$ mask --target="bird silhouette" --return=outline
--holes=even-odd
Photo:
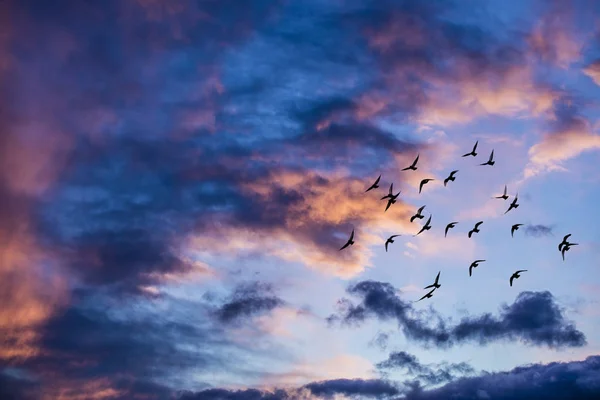
[[[421,214],[422,212],[426,206],[425,205],[421,207],[417,210],[417,213],[410,218],[410,222],[412,223],[416,218],[421,219],[422,219],[425,217]]]
[[[381,177],[381,173],[378,178],[376,180],[365,192],[367,192],[374,189],[379,188],[379,184]]]
[[[431,225],[430,224],[432,216],[431,214],[430,216],[423,227],[422,227],[420,231],[415,235],[413,236],[416,236],[425,231],[431,229]]]
[[[401,191],[400,190],[397,194],[393,195],[393,194],[389,197],[388,198],[388,202],[384,211],[384,212],[388,210],[392,204],[395,204],[398,196],[399,196]]]
[[[520,223],[512,225],[511,230],[511,237],[514,237],[514,232],[518,230],[520,226],[524,225],[522,224],[518,224]]]
[[[457,170],[453,170],[449,175],[444,181],[444,186],[446,186],[449,181],[455,181],[455,177],[454,175],[459,171]]]
[[[483,222],[484,221],[480,221],[478,222],[477,222],[472,230],[468,232],[468,236],[470,239],[473,233],[478,233],[480,232],[479,227]]]
[[[568,244],[569,243],[568,240],[569,237],[573,235],[571,234],[567,234],[563,239],[561,243],[558,246],[559,251],[561,251],[563,246]]]
[[[417,165],[419,159],[419,155],[418,154],[416,158],[411,165],[403,169],[402,170],[402,171],[411,170],[417,170],[416,164]]]
[[[392,240],[396,237],[400,236],[402,235],[392,235],[386,240],[385,245],[385,249],[387,253],[388,249],[388,244],[393,243],[394,243],[394,240]]]
[[[512,276],[510,278],[510,286],[512,287],[514,278],[515,279],[518,279],[520,277],[520,273],[528,271],[526,270],[519,270],[512,274]]]
[[[445,229],[445,237],[447,237],[448,230],[455,227],[458,222],[452,222],[448,224]]]
[[[565,258],[565,252],[570,250],[571,246],[575,246],[579,244],[576,243],[568,243],[564,245],[561,252],[563,260],[564,262]]]
[[[440,270],[437,275],[433,284],[430,285],[425,287],[424,289],[432,288],[432,287],[437,289],[438,288],[442,286],[439,283],[439,279],[441,272]]]
[[[382,197],[381,200],[387,199],[388,198],[392,198],[393,196],[393,183],[391,183],[390,186],[388,194]]]
[[[428,179],[423,179],[420,183],[419,189],[419,193],[421,193],[423,186],[429,182],[434,180],[436,179],[430,178],[426,178]]]
[[[489,160],[485,163],[479,164],[482,166],[488,165],[493,166],[495,163],[495,161],[493,161],[494,151],[493,149],[490,155]]]
[[[476,150],[478,145],[478,141],[476,141],[475,145],[473,147],[472,151],[463,155],[462,156],[462,157],[473,156],[473,157],[477,156]]]
[[[354,229],[353,229],[350,236],[348,240],[339,250],[340,251],[348,247],[349,246],[354,244],[354,233],[355,233]]]
[[[417,301],[417,302],[422,300],[426,298],[430,298],[432,297],[432,293],[436,290],[435,288],[433,289],[421,298],[418,300]]]
[[[518,192],[517,194],[509,206],[509,207],[505,212],[504,214],[508,213],[510,210],[514,208],[514,209],[518,208],[519,204],[517,204],[518,196]]]
[[[507,200],[508,198],[507,191],[507,187],[506,184],[504,190],[503,195],[499,196],[494,197],[497,199],[502,199]]]
[[[480,262],[483,262],[487,260],[477,260],[473,262],[472,262],[469,268],[469,276],[472,276],[472,270],[473,268],[477,268]]]

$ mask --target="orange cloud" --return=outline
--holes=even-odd
[[[583,70],[584,74],[585,74],[591,78],[599,87],[600,85],[600,60],[595,60],[595,61],[587,65]]]
[[[414,228],[407,221],[414,210],[400,199],[385,213],[385,202],[379,199],[387,192],[387,183],[377,192],[364,193],[368,184],[338,172],[325,176],[312,172],[307,173],[280,171],[261,181],[243,185],[241,190],[247,194],[259,199],[266,212],[278,216],[278,222],[272,225],[248,229],[233,227],[220,227],[218,232],[192,238],[188,246],[195,251],[216,251],[236,253],[245,252],[259,252],[291,262],[297,262],[325,273],[345,278],[352,277],[371,265],[370,260],[372,253],[369,247],[382,244],[386,233],[411,233]],[[353,227],[356,231],[356,244],[343,251],[338,251],[348,238]],[[294,199],[285,204],[276,203],[277,197],[282,193],[289,193]]]
[[[600,135],[596,134],[587,120],[578,116],[574,116],[566,125],[565,127],[557,132],[546,135],[541,142],[531,147],[529,151],[530,160],[524,172],[524,177],[528,178],[546,171],[559,170],[564,169],[561,163],[580,154],[585,151],[596,149],[600,149]]]

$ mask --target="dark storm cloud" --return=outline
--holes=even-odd
[[[535,398],[550,400],[566,400],[573,399],[590,400],[600,398],[600,356],[590,356],[586,360],[564,363],[551,363],[546,365],[536,364],[524,367],[519,367],[507,372],[487,373],[477,377],[462,378],[447,384],[441,388],[425,391],[419,388],[408,393],[397,400],[429,400],[462,399],[479,399],[498,400],[502,399],[527,400]]]
[[[395,385],[390,382],[377,379],[366,380],[360,379],[338,379],[319,382],[314,382],[305,386],[315,395],[327,398],[339,394],[350,396],[360,396],[372,398],[380,398],[395,395],[399,393],[399,389]]]
[[[423,381],[428,384],[437,384],[450,381],[454,379],[458,376],[475,373],[474,369],[468,364],[464,362],[460,363],[449,363],[423,364],[413,355],[403,351],[389,353],[388,359],[376,364],[376,367],[381,370],[404,370],[407,374],[412,376],[419,381]]]
[[[474,342],[482,345],[492,341],[505,340],[519,340],[526,344],[553,348],[572,347],[580,347],[586,344],[585,336],[570,322],[566,320],[561,309],[550,292],[521,292],[512,304],[502,306],[497,316],[487,313],[477,316],[464,317],[456,324],[445,321],[437,314],[430,315],[435,322],[435,326],[423,315],[416,312],[411,303],[400,298],[391,284],[373,281],[363,281],[349,288],[348,292],[363,299],[357,306],[347,299],[340,303],[340,311],[329,318],[329,322],[341,321],[347,324],[363,322],[374,317],[383,320],[396,320],[400,328],[407,338],[413,341],[445,348],[467,342]]]
[[[528,225],[525,229],[525,234],[529,236],[537,237],[552,236],[553,234],[553,227],[551,226],[543,225],[539,224],[537,225]]]
[[[243,318],[247,318],[268,312],[284,304],[283,300],[273,294],[271,285],[265,283],[255,282],[254,283],[241,285],[236,289],[230,299],[218,309],[217,314],[219,320],[225,323],[231,323]]]

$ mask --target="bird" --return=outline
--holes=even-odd
[[[428,179],[423,179],[420,183],[419,189],[419,193],[421,193],[421,191],[424,185],[431,181],[436,180],[432,178],[426,178]]]
[[[381,200],[383,200],[387,198],[392,198],[393,196],[393,183],[391,183],[390,186],[388,194],[382,197]]]
[[[522,224],[518,224],[520,223],[512,225],[511,230],[511,237],[514,237],[514,232],[518,230],[520,226],[524,225]]]
[[[432,288],[432,287],[437,289],[438,288],[442,286],[439,283],[439,279],[441,272],[440,270],[437,275],[433,284],[430,285],[425,287],[424,289]]]
[[[417,213],[410,218],[410,222],[412,223],[416,218],[422,219],[425,217],[421,214],[422,212],[426,206],[425,205],[421,207],[417,210]]]
[[[400,195],[400,190],[397,194],[393,195],[393,194],[388,198],[388,202],[384,211],[384,212],[388,210],[391,205],[396,203],[396,200],[399,195]]]
[[[479,164],[482,166],[488,165],[493,166],[495,163],[495,161],[493,161],[494,151],[493,149],[490,155],[489,160],[485,163]]]
[[[487,261],[485,260],[477,260],[473,262],[472,262],[469,268],[469,276],[472,276],[472,269],[478,267],[478,264],[481,262]]]
[[[349,246],[354,244],[354,233],[355,233],[354,229],[353,229],[350,236],[348,240],[339,250],[340,251],[348,247]]]
[[[379,184],[381,177],[381,173],[378,178],[376,180],[365,192],[367,192],[374,189],[379,188],[378,182]]]
[[[510,210],[514,208],[514,209],[518,208],[519,204],[517,204],[518,196],[518,192],[517,194],[510,205],[509,206],[509,207],[505,212],[504,214],[508,213]]]
[[[411,170],[417,170],[417,168],[416,166],[419,159],[419,153],[416,158],[411,165],[403,169],[402,170],[402,171]]]
[[[494,197],[497,199],[502,199],[507,200],[508,198],[507,191],[507,187],[506,184],[504,190],[503,195],[499,196]]]
[[[479,233],[480,231],[478,227],[484,222],[482,221],[478,221],[480,222],[477,222],[472,230],[468,232],[468,237],[471,238],[472,234],[475,233]]]
[[[562,253],[563,262],[565,259],[565,252],[569,250],[570,250],[571,246],[579,245],[576,243],[568,243],[562,248],[561,255]]]
[[[422,299],[417,300],[417,302],[422,300],[426,298],[430,298],[432,297],[432,293],[436,290],[435,288],[433,289],[421,298]]]
[[[510,278],[510,285],[512,288],[513,280],[516,279],[517,279],[521,276],[519,275],[521,272],[525,272],[528,270],[519,270],[512,274],[512,276]]]
[[[450,181],[455,181],[455,177],[454,175],[459,171],[457,170],[452,170],[450,174],[444,181],[444,186],[446,186],[449,180]]]
[[[462,157],[473,156],[473,157],[477,156],[476,150],[478,145],[478,141],[476,141],[475,145],[473,147],[472,151],[463,155],[462,156]]]
[[[563,250],[562,249],[562,246],[569,244],[568,239],[572,234],[569,234],[565,236],[564,237],[562,241],[558,246],[559,251]]]
[[[392,240],[396,237],[400,236],[402,235],[392,235],[386,240],[385,245],[386,253],[388,250],[388,244],[393,243],[394,243],[394,240]]]
[[[423,231],[431,229],[431,225],[430,224],[432,216],[431,214],[430,216],[423,227],[422,227],[420,231],[415,235],[413,236],[416,236],[423,232]]]
[[[445,237],[447,237],[448,230],[451,228],[454,228],[458,222],[452,222],[448,224],[445,229]]]

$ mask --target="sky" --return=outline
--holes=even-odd
[[[600,192],[600,3],[591,0],[423,1],[379,0],[147,0],[63,1],[6,0],[0,13],[0,393],[2,399],[342,400],[347,399],[591,399],[600,398],[600,229],[596,218]],[[566,234],[575,245],[562,258],[557,246]],[[385,196],[391,183],[400,195],[387,211]],[[428,299],[420,300],[440,272],[440,285]],[[478,258],[484,260],[469,277],[469,265]],[[516,270],[527,270],[510,286],[509,279]],[[462,157],[477,142],[477,157]],[[354,244],[339,251],[354,229]],[[415,236],[431,215],[431,229]],[[419,155],[417,170],[402,171]],[[481,167],[493,150],[495,165]],[[444,227],[453,220],[459,223],[444,236]],[[422,205],[424,218],[409,222]],[[385,251],[384,243],[390,235],[398,235]],[[441,183],[455,169],[456,181]],[[379,188],[365,192],[380,175]],[[517,196],[519,207],[504,213]],[[509,200],[498,199],[506,184]],[[434,178],[419,193],[420,181]],[[481,220],[479,233],[466,235]],[[511,236],[511,225],[522,224]]]

